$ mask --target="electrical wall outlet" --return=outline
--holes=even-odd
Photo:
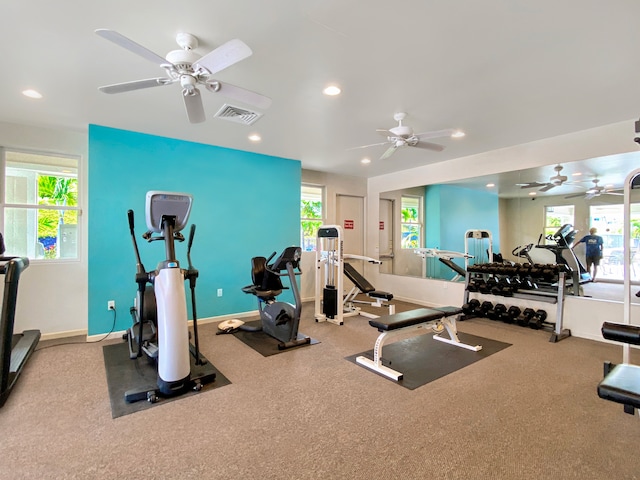
[[[222,297],[223,295],[223,290],[224,289],[221,288],[217,289],[217,295],[218,297]]]
[[[108,303],[108,310],[114,310],[116,309],[115,304],[115,300],[109,300]]]

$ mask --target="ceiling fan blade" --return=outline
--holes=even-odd
[[[109,94],[114,94],[147,88],[166,85],[174,82],[172,79],[166,78],[153,78],[151,79],[147,79],[103,86],[98,88],[101,92]]]
[[[98,29],[94,32],[103,38],[104,38],[160,66],[167,65],[172,65],[167,60],[130,39],[115,31],[107,29]]]
[[[394,145],[393,145],[387,149],[380,158],[380,160],[383,160],[389,157],[399,148]]]
[[[444,137],[449,137],[455,133],[455,129],[444,129],[442,130],[434,131],[417,134],[415,136],[421,139],[428,139]]]
[[[521,184],[517,184],[518,187],[519,185],[522,189],[533,188],[542,187],[547,185],[546,183],[532,182],[531,183]]]
[[[545,186],[544,186],[538,191],[542,192],[546,192],[550,190],[556,186],[555,184],[551,183],[550,183]]]
[[[184,101],[187,113],[190,123],[201,123],[205,121],[205,114],[203,105],[199,90],[196,88],[194,88],[193,92],[189,94],[183,94]]]
[[[212,91],[221,93],[223,95],[229,98],[240,101],[244,103],[249,104],[261,109],[268,109],[273,102],[270,98],[252,91],[230,84],[215,81],[217,82],[207,83],[207,88]]]
[[[427,142],[419,141],[416,143],[411,145],[411,146],[434,151],[438,151],[439,152],[444,150],[446,148],[443,146],[438,144]]]
[[[348,148],[347,151],[354,150],[371,147],[374,146],[388,145],[389,144],[388,140],[387,142],[383,142],[374,144],[365,145],[356,147]]]
[[[563,197],[566,199],[579,197],[585,195],[585,193],[581,193],[583,192],[579,193],[573,194]]]
[[[234,39],[229,41],[200,58],[195,64],[207,70],[210,74],[214,74],[252,55],[252,51],[245,43],[238,39]]]
[[[376,129],[376,132],[383,136],[388,137],[395,137],[396,135],[392,132],[386,129]]]

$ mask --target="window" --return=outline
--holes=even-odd
[[[301,226],[301,246],[303,251],[316,251],[317,232],[319,228],[323,223],[323,187],[303,184],[301,190],[301,204],[300,208]]]
[[[562,225],[569,224],[574,225],[574,205],[564,205],[560,206],[545,206],[545,225],[544,234],[545,238],[548,236],[553,236],[559,229]],[[547,240],[548,243],[554,243],[553,241]]]
[[[421,248],[422,215],[421,202],[421,197],[405,196],[401,196],[401,248],[406,249]]]
[[[603,279],[624,280],[624,210],[622,204],[605,204],[603,205],[593,205],[589,206],[590,214],[590,221],[589,226],[597,228],[597,234],[603,238],[603,255],[597,275]],[[633,202],[630,206],[631,237],[630,242],[630,259],[631,265],[630,272],[632,281],[636,281],[640,275],[640,231],[640,204]],[[576,240],[582,238],[581,234]]]
[[[23,256],[32,259],[78,259],[77,245],[80,211],[78,200],[78,165],[79,161],[77,157],[3,149],[0,149],[5,188],[2,200],[3,233],[7,255]]]

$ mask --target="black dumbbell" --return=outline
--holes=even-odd
[[[517,306],[510,306],[506,312],[505,312],[500,315],[500,319],[504,322],[510,324],[515,322],[518,317],[521,313],[521,309]]]
[[[529,322],[529,327],[533,329],[541,329],[547,317],[547,312],[544,310],[537,310],[534,315]]]
[[[486,315],[489,319],[496,320],[500,320],[500,317],[505,311],[506,313],[507,309],[505,305],[500,303],[497,303],[492,309],[488,310]]]
[[[480,304],[479,300],[475,299],[471,299],[461,307],[463,311],[463,313],[467,315],[471,315],[475,314],[475,309],[480,306]]]
[[[516,323],[521,326],[528,326],[531,319],[535,314],[535,310],[531,308],[525,308],[516,320]]]
[[[475,310],[475,314],[480,317],[486,317],[488,312],[489,311],[493,309],[493,304],[489,301],[485,301]]]

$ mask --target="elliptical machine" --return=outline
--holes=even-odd
[[[190,252],[196,225],[191,226],[188,248],[188,269],[181,269],[175,254],[175,241],[185,241],[181,231],[185,226],[189,216],[193,199],[189,194],[155,191],[146,193],[145,217],[148,230],[142,237],[149,242],[162,240],[165,244],[166,259],[159,263],[156,270],[147,272],[142,264],[134,232],[134,215],[132,210],[128,211],[129,226],[137,261],[135,281],[138,285],[135,307],[131,309],[134,324],[125,335],[129,345],[130,358],[136,359],[145,354],[157,364],[157,388],[142,388],[125,392],[125,401],[133,402],[145,399],[153,404],[160,397],[173,396],[191,390],[200,390],[204,384],[214,382],[216,375],[215,371],[199,352],[195,295],[195,285],[198,272],[191,264]],[[195,345],[190,345],[186,299],[184,284],[185,279],[189,279],[191,294]],[[192,367],[191,355],[195,359]]]
[[[236,328],[247,331],[263,331],[280,342],[277,347],[281,350],[310,343],[310,337],[298,334],[301,311],[301,300],[295,276],[302,274],[299,264],[301,257],[301,247],[287,247],[272,265],[268,263],[276,255],[275,251],[269,258],[261,257],[255,257],[251,259],[253,284],[242,288],[244,293],[256,295],[261,322],[261,328],[252,328],[242,324]],[[294,297],[295,306],[289,303],[275,300],[277,296],[281,294],[284,287],[281,280],[282,276],[288,276]]]

